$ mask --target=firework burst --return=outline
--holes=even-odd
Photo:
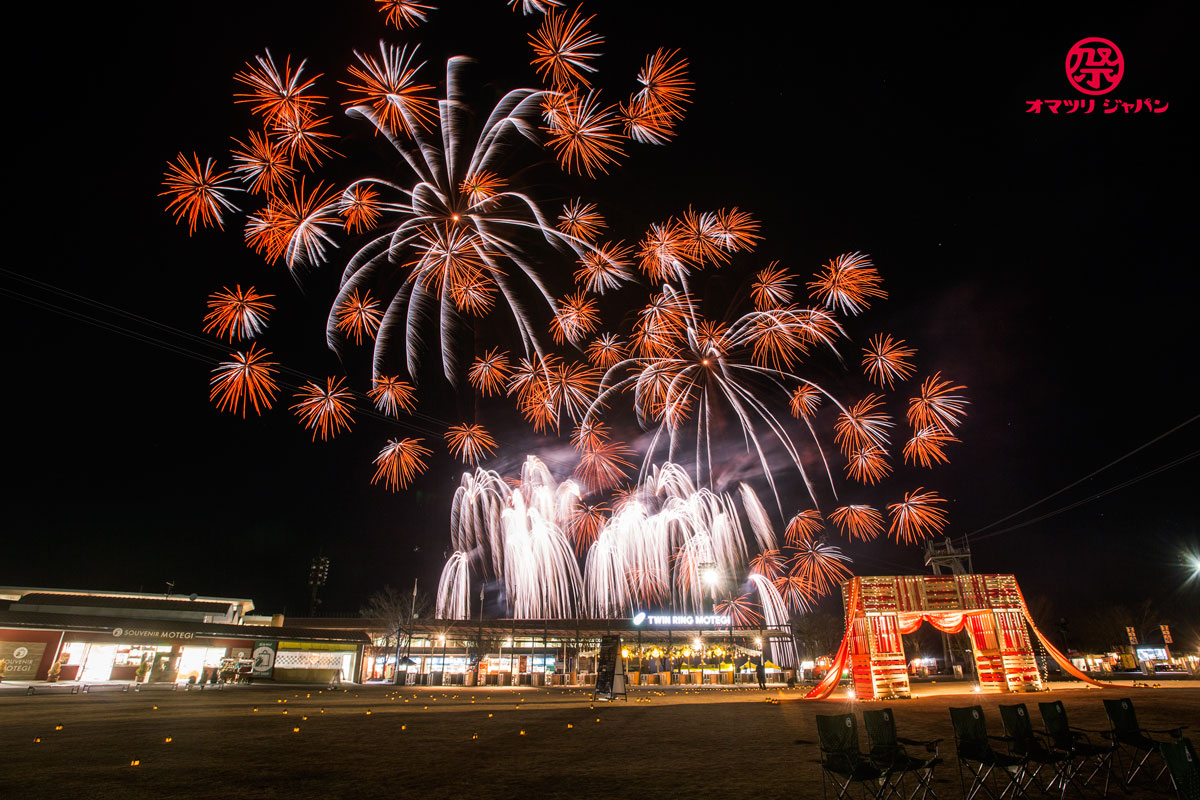
[[[173,163],[168,162],[168,169],[164,176],[165,191],[159,195],[173,198],[167,206],[167,212],[173,212],[177,224],[186,217],[189,235],[193,234],[198,224],[207,227],[215,226],[223,230],[222,211],[238,211],[237,207],[224,195],[230,191],[238,191],[229,172],[217,172],[214,160],[209,158],[202,167],[197,156],[193,154],[191,163],[181,152]]]
[[[399,440],[390,440],[375,458],[376,470],[370,482],[376,484],[382,480],[386,489],[390,491],[399,491],[405,488],[419,475],[424,472],[427,467],[425,460],[432,452],[422,444],[422,439],[407,438]]]
[[[204,318],[204,332],[213,334],[219,338],[227,337],[231,342],[235,339],[252,338],[261,333],[267,325],[268,312],[274,309],[273,305],[267,302],[273,295],[258,293],[253,286],[243,291],[239,285],[233,290],[225,288],[209,296],[208,303],[209,312]]]
[[[307,428],[313,431],[313,441],[319,434],[322,441],[326,441],[344,430],[349,430],[352,424],[353,394],[343,386],[344,379],[329,377],[325,386],[310,382],[306,384],[296,396],[298,402],[291,407]]]
[[[275,378],[278,372],[276,363],[266,360],[272,354],[252,344],[249,351],[233,353],[230,361],[220,363],[213,371],[214,375],[211,381],[210,400],[216,402],[218,411],[230,411],[245,416],[247,402],[251,404],[258,415],[271,408],[278,388]]]

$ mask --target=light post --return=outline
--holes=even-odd
[[[446,665],[446,637],[444,633],[438,635],[438,639],[442,647],[442,654],[440,676],[439,681],[439,685],[445,685]]]

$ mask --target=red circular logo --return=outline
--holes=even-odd
[[[1099,37],[1089,37],[1076,42],[1070,49],[1066,58],[1066,74],[1071,84],[1082,93],[1090,95],[1101,95],[1112,91],[1121,81],[1124,71],[1124,62],[1123,55],[1115,43],[1107,39]]]

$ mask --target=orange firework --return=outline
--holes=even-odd
[[[747,592],[735,597],[730,593],[714,604],[714,612],[719,615],[728,616],[732,627],[747,628],[761,624],[762,618],[758,604],[753,602],[751,593]]]
[[[625,155],[620,143],[622,136],[616,131],[617,119],[612,108],[601,106],[598,92],[593,91],[582,97],[573,97],[559,117],[558,123],[548,128],[549,137],[547,143],[554,151],[561,167],[566,171],[594,178],[597,172],[607,173],[607,167]]]
[[[271,408],[278,387],[274,379],[277,363],[264,360],[272,354],[253,345],[246,353],[238,352],[231,355],[232,361],[222,362],[213,370],[214,376],[211,381],[210,401],[217,401],[217,411],[228,410],[235,413],[239,410],[245,416],[247,400],[258,414]]]
[[[751,295],[756,308],[760,311],[785,306],[792,302],[793,297],[791,275],[774,260],[768,267],[758,272],[751,288]]]
[[[373,485],[383,480],[386,488],[391,491],[398,491],[405,488],[419,475],[424,472],[427,466],[424,460],[432,452],[423,445],[421,439],[406,438],[401,440],[390,440],[375,458],[376,470],[371,482]]]
[[[498,348],[494,348],[483,355],[476,358],[468,372],[468,381],[485,396],[498,395],[503,393],[510,371],[508,355]]]
[[[273,123],[271,131],[277,142],[286,148],[291,157],[297,157],[307,166],[319,166],[324,158],[339,154],[325,144],[325,140],[333,139],[337,136],[321,129],[330,122],[330,117],[307,116],[281,117]]]
[[[800,313],[784,309],[773,309],[755,313],[752,318],[752,359],[756,365],[778,371],[790,371],[807,351],[809,338],[805,333],[806,317]]]
[[[516,11],[519,2],[523,14],[528,15],[532,13],[546,13],[549,8],[560,7],[564,4],[563,0],[509,0],[509,5]]]
[[[690,261],[698,265],[708,262],[719,267],[728,262],[731,253],[739,249],[729,247],[723,235],[719,220],[719,212],[698,212],[689,207],[682,220],[676,221],[677,232],[683,243],[683,251]]]
[[[910,399],[907,418],[914,430],[929,427],[935,427],[947,432],[961,423],[961,419],[965,414],[965,406],[968,402],[964,397],[951,393],[967,388],[962,385],[952,385],[950,381],[942,381],[939,372],[928,378],[922,383],[920,396]]]
[[[600,371],[586,363],[576,363],[570,364],[560,361],[551,372],[551,393],[557,408],[565,412],[574,422],[582,419],[584,413],[595,398],[599,386],[601,375]]]
[[[420,228],[416,258],[404,266],[414,268],[413,278],[425,289],[440,298],[443,292],[482,272],[483,263],[480,253],[480,239],[473,230],[450,223],[441,225],[427,225]]]
[[[326,247],[335,245],[327,229],[342,224],[336,213],[338,193],[332,186],[326,190],[321,182],[308,194],[305,190],[305,181],[303,177],[298,187],[294,183],[289,197],[279,196],[272,198],[264,213],[248,217],[246,232],[247,242],[258,252],[265,251],[271,264],[281,255],[290,270],[302,265],[316,265],[326,260]]]
[[[169,213],[173,209],[176,223],[185,217],[188,222],[189,236],[193,234],[198,222],[206,227],[213,226],[223,229],[222,210],[238,211],[237,207],[224,196],[225,191],[237,191],[229,172],[217,173],[214,160],[210,158],[202,168],[195,152],[191,164],[183,154],[179,153],[174,163],[168,162],[168,168],[164,176],[165,190],[158,196],[168,196],[172,198],[166,209]]]
[[[563,206],[563,212],[558,218],[558,229],[564,233],[593,244],[597,240],[600,231],[606,227],[604,219],[598,212],[595,204],[585,203],[579,198]]]
[[[575,282],[587,291],[602,294],[608,289],[614,289],[629,279],[631,263],[629,257],[633,249],[620,242],[613,244],[598,245],[588,249],[579,260],[580,267],[574,274]]]
[[[821,393],[814,387],[808,384],[802,384],[793,391],[790,400],[791,414],[798,419],[811,420],[816,411],[819,407],[822,399]]]
[[[291,69],[290,56],[286,57],[284,69],[280,72],[268,50],[264,56],[255,56],[256,66],[247,63],[246,69],[234,75],[234,80],[249,87],[249,94],[235,94],[235,102],[252,104],[251,111],[262,116],[268,126],[273,126],[284,120],[297,120],[311,116],[326,98],[309,93],[319,75],[306,79],[301,78],[306,61],[302,61],[295,71]]]
[[[917,353],[915,349],[903,347],[904,340],[895,341],[891,335],[878,334],[869,340],[869,346],[865,348],[862,364],[869,378],[881,385],[886,384],[890,389],[896,380],[904,381],[915,371],[910,359]]]
[[[951,443],[961,441],[937,426],[927,426],[915,432],[913,436],[905,445],[903,449],[903,455],[905,463],[913,463],[929,469],[936,463],[950,463],[943,451],[945,446]]]
[[[653,283],[658,283],[681,277],[696,265],[691,255],[692,251],[684,227],[672,219],[666,223],[658,223],[652,224],[638,246],[639,265]]]
[[[758,234],[759,225],[748,212],[741,211],[736,207],[727,210],[723,209],[717,211],[715,215],[715,224],[710,234],[726,249],[733,252],[745,250],[751,252],[762,237]]]
[[[395,135],[404,134],[411,137],[415,128],[430,129],[437,121],[436,103],[428,93],[434,90],[434,86],[415,83],[416,73],[423,63],[414,65],[416,47],[410,55],[405,47],[397,47],[380,41],[380,59],[354,51],[361,66],[352,65],[347,69],[355,82],[340,81],[355,97],[342,103],[348,106],[368,106],[381,127]]]
[[[369,291],[364,291],[360,297],[359,290],[355,287],[338,307],[336,313],[337,320],[336,325],[337,329],[352,336],[355,345],[361,344],[363,333],[374,339],[382,318],[378,302],[372,298]]]
[[[628,458],[634,452],[621,442],[599,442],[593,447],[585,447],[580,455],[580,462],[574,473],[575,477],[583,483],[592,492],[604,491],[617,488],[625,478],[625,471],[633,467]]]
[[[570,11],[569,17],[566,10],[558,11],[552,9],[546,12],[542,24],[536,32],[530,35],[530,40],[535,56],[532,63],[540,77],[556,88],[564,87],[576,82],[586,85],[590,84],[584,73],[595,73],[595,68],[589,62],[598,56],[598,52],[588,49],[603,43],[603,37],[588,32],[587,28],[595,15],[582,19],[578,8]]]
[[[323,442],[336,435],[344,429],[349,430],[353,421],[351,414],[353,394],[349,390],[342,387],[343,379],[329,377],[325,387],[309,381],[295,396],[298,402],[291,407],[307,428],[313,430],[313,441],[319,433]]]
[[[635,95],[635,99],[642,101],[653,107],[660,114],[671,120],[680,119],[683,115],[683,107],[688,101],[694,85],[687,77],[688,61],[680,56],[678,50],[666,50],[659,48],[655,53],[647,57],[642,70],[638,73],[637,80],[643,88]]]
[[[460,193],[467,199],[473,209],[486,209],[488,202],[505,188],[505,181],[495,174],[486,170],[481,171],[470,174],[463,180],[459,188]]]
[[[801,545],[793,560],[792,574],[798,575],[809,585],[811,593],[816,596],[824,595],[839,585],[841,581],[854,575],[845,565],[846,557],[839,548],[817,540],[813,540]]]
[[[788,545],[795,547],[807,542],[824,529],[823,520],[818,510],[813,509],[798,512],[789,522],[785,530],[785,540]]]
[[[596,301],[585,296],[584,291],[573,294],[569,294],[559,301],[559,308],[550,325],[552,337],[558,345],[568,341],[575,343],[595,330],[599,322]]]
[[[659,107],[644,99],[633,96],[628,103],[618,104],[618,117],[622,122],[625,135],[634,141],[645,144],[661,145],[667,142],[673,133],[673,122]]]
[[[846,473],[849,477],[861,483],[875,484],[891,473],[892,468],[887,459],[887,453],[883,449],[873,445],[869,445],[852,450],[847,457]]]
[[[339,202],[339,212],[345,220],[345,227],[349,230],[356,233],[374,227],[376,223],[382,216],[379,206],[379,192],[364,183],[356,183],[344,191]]]
[[[232,151],[232,157],[235,165],[232,170],[245,182],[249,182],[248,192],[255,193],[262,191],[269,195],[273,194],[285,184],[293,179],[295,170],[284,147],[276,144],[263,133],[252,131],[248,133],[248,145],[234,138],[234,142],[242,149]]]
[[[219,338],[228,337],[231,341],[235,338],[252,338],[263,331],[266,327],[268,312],[274,309],[273,305],[264,301],[275,296],[258,294],[253,286],[244,291],[238,286],[233,290],[225,288],[210,295],[207,304],[210,311],[204,318],[204,333],[213,333]]]
[[[496,442],[482,425],[464,423],[459,425],[450,427],[444,435],[450,454],[476,466],[484,458],[493,454],[496,449]]]
[[[380,376],[373,379],[373,387],[367,394],[379,411],[394,417],[398,416],[399,411],[411,412],[416,406],[416,400],[415,387],[394,376]]]
[[[816,594],[808,580],[794,567],[791,572],[782,576],[774,581],[774,586],[788,607],[800,612],[807,611],[816,598]]]
[[[608,441],[611,435],[606,424],[602,422],[584,420],[573,431],[571,437],[572,446],[579,450],[583,450],[595,448]]]
[[[855,404],[846,411],[839,413],[835,426],[835,442],[846,456],[857,450],[872,447],[882,448],[890,442],[887,429],[894,425],[887,414],[878,410],[884,400],[883,395],[869,394],[866,398]]]
[[[581,504],[578,511],[571,519],[569,533],[574,543],[576,554],[584,554],[596,539],[599,533],[607,522],[609,509],[603,504],[590,505],[586,504]]]
[[[729,344],[727,336],[728,326],[724,323],[711,321],[703,319],[698,319],[695,329],[695,336],[697,346],[705,356],[720,356],[726,354]]]
[[[822,301],[829,309],[839,309],[844,313],[855,315],[869,307],[869,298],[886,298],[887,294],[882,288],[882,281],[869,256],[857,252],[842,255],[831,261],[816,274],[816,279],[808,284],[812,298]]]
[[[868,541],[877,537],[883,530],[883,519],[879,511],[870,506],[864,505],[847,505],[836,509],[829,515],[829,519],[836,524],[841,531],[849,537]]]
[[[934,492],[924,492],[921,487],[912,492],[906,493],[902,502],[888,506],[891,523],[888,533],[899,542],[910,544],[922,540],[943,530],[948,521],[946,514],[938,505],[947,502]]]
[[[693,306],[690,296],[682,292],[664,291],[651,296],[647,305],[639,313],[632,339],[633,348],[640,354],[649,357],[662,357],[674,355],[686,333],[689,315]]]
[[[406,25],[414,28],[426,20],[429,11],[435,10],[435,6],[401,0],[375,0],[380,6],[379,11],[385,14],[386,22],[399,29],[403,29]]]
[[[784,567],[784,563],[780,550],[770,549],[759,554],[750,560],[749,565],[751,572],[761,575],[773,581],[781,576]]]
[[[591,363],[599,369],[607,370],[626,358],[625,345],[616,334],[603,333],[588,345],[587,354]]]
[[[283,231],[279,209],[280,201],[272,196],[267,206],[255,213],[247,215],[244,232],[245,243],[257,253],[263,255],[267,262],[273,264],[282,257],[288,246],[288,239]]]

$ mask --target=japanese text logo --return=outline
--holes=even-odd
[[[1115,43],[1107,39],[1099,37],[1089,37],[1076,42],[1067,53],[1066,62],[1066,72],[1069,82],[1082,93],[1095,96],[1109,93],[1119,85],[1124,73],[1124,56]]]

